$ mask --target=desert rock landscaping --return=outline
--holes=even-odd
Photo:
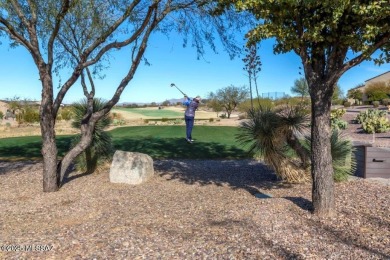
[[[5,161],[0,164],[1,207],[0,220],[2,249],[0,253],[0,259],[296,259],[387,259],[390,255],[390,186],[361,179],[354,179],[348,182],[336,184],[336,216],[328,219],[321,219],[310,213],[311,185],[285,185],[275,181],[275,175],[260,162],[252,160],[229,161],[165,160],[155,162],[156,176],[139,186],[109,183],[108,171],[80,177],[76,172],[70,175],[68,181],[57,193],[42,193],[42,164],[35,162],[14,163]],[[273,195],[268,199],[259,199],[255,195],[260,193]],[[46,246],[47,251],[33,249],[37,245]],[[29,251],[20,251],[14,246],[21,247]]]

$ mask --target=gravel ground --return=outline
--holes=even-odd
[[[69,176],[68,182],[56,193],[42,193],[42,164],[38,162],[0,162],[0,259],[355,259],[390,259],[390,186],[383,182],[354,178],[347,182],[335,184],[336,214],[333,218],[319,218],[310,213],[311,185],[286,185],[275,180],[275,175],[260,162],[252,160],[229,161],[193,160],[165,160],[154,162],[156,174],[151,180],[141,185],[133,186],[109,183],[108,170],[98,174],[81,176],[74,172]],[[354,140],[372,142],[372,135],[362,134],[358,125],[351,125],[345,132]],[[376,135],[376,145],[386,147],[390,138],[389,133]],[[350,121],[355,115],[348,112],[343,118]],[[271,197],[263,199],[257,197]]]
[[[361,125],[352,123],[354,119],[355,119],[359,112],[359,110],[353,110],[350,112],[345,113],[342,119],[348,122],[348,128],[344,131],[348,137],[352,140],[364,143],[368,143],[374,145],[372,146],[385,147],[390,147],[390,132],[386,133],[366,134],[361,127]],[[390,121],[390,114],[388,114],[388,117]],[[360,109],[363,110],[365,109]]]
[[[390,259],[390,187],[358,178],[344,183],[336,184],[336,214],[335,218],[321,219],[310,213],[311,188],[310,184],[289,186],[275,181],[275,176],[260,162],[251,160],[231,161],[164,160],[154,162],[156,174],[150,181],[138,186],[132,186],[109,183],[108,172],[80,177],[74,173],[70,175],[70,180],[56,193],[41,193],[42,164],[31,162],[18,163],[0,162],[1,209],[0,216],[0,259]],[[264,199],[256,198],[256,194],[268,194],[273,198]]]

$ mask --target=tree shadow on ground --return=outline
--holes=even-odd
[[[302,209],[306,211],[308,211],[312,212],[313,210],[313,206],[311,201],[305,198],[301,197],[291,197],[287,196],[282,198],[286,199],[290,201]]]
[[[35,165],[36,164],[40,162],[36,161],[0,161],[0,175],[2,175],[6,174],[11,171],[17,171],[26,167],[30,167]]]
[[[0,158],[7,160],[18,160],[22,159],[27,160],[25,159],[31,160],[42,159],[41,148],[42,150],[42,141],[40,137],[32,137],[30,141],[12,143],[8,145],[0,147]],[[62,136],[57,138],[56,142],[59,153],[57,155],[62,156],[70,149],[71,141],[71,137],[67,136]]]
[[[312,227],[317,229],[321,229],[323,234],[327,234],[327,237],[333,241],[341,243],[346,245],[349,247],[355,247],[370,253],[372,255],[372,259],[389,259],[389,255],[384,251],[380,248],[375,248],[371,243],[370,239],[364,239],[364,236],[362,236],[361,232],[353,228],[349,229],[347,233],[344,228],[338,229],[339,225],[329,224],[324,222],[320,219],[312,218],[314,219],[306,219],[306,225],[312,226]]]
[[[187,143],[184,138],[169,138],[147,137],[143,137],[142,139],[128,138],[123,138],[113,141],[114,147],[117,150],[145,153],[152,157],[154,159],[225,159],[248,158],[251,156],[244,150],[236,146],[225,145],[215,142],[195,142],[191,144]]]
[[[204,185],[228,186],[234,189],[244,189],[252,195],[261,194],[265,194],[264,191],[277,188],[288,188],[292,185],[277,181],[275,173],[262,163],[255,160],[247,159],[245,160],[165,160],[155,161],[154,165],[155,169],[160,176],[165,177],[168,181],[177,180],[189,185],[197,184]]]

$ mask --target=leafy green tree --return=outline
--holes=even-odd
[[[368,85],[365,89],[365,94],[366,94],[369,101],[381,101],[384,99],[385,99],[389,98],[390,94],[390,85],[386,84],[386,82],[375,82],[377,83],[372,83]]]
[[[311,123],[311,167],[311,172],[313,180],[312,193],[312,198],[314,213],[323,216],[333,215],[335,209],[333,173],[330,139],[331,140],[330,114],[332,98],[337,82],[344,73],[355,66],[366,60],[370,60],[375,51],[379,54],[375,60],[378,65],[390,61],[390,35],[389,18],[390,6],[387,0],[364,1],[360,0],[342,1],[325,0],[321,1],[298,1],[294,0],[276,1],[265,1],[219,0],[220,5],[216,13],[220,13],[234,5],[238,10],[252,13],[258,19],[255,27],[247,33],[249,44],[257,43],[264,39],[275,38],[274,53],[281,53],[294,52],[301,58],[306,79],[308,83],[312,106]]]
[[[164,106],[169,106],[170,105],[170,101],[169,100],[165,100],[164,103],[163,101],[161,105]]]
[[[294,94],[298,94],[301,98],[303,101],[304,97],[310,96],[309,95],[309,90],[307,82],[305,78],[301,78],[294,81],[294,86],[291,87],[291,92]]]
[[[237,15],[231,11],[221,18],[209,15],[216,4],[209,1],[187,0],[177,0],[169,1],[157,0],[153,1],[139,0],[128,1],[122,0],[113,1],[99,0],[82,1],[60,0],[41,1],[37,0],[21,1],[11,0],[9,1],[0,1],[0,37],[7,37],[13,46],[19,46],[25,48],[31,56],[37,68],[42,85],[41,104],[39,113],[42,139],[43,171],[43,191],[50,192],[58,190],[63,180],[65,173],[74,159],[92,143],[92,133],[97,122],[108,113],[119,100],[122,93],[134,76],[141,61],[148,62],[144,56],[151,34],[157,31],[167,34],[174,30],[183,36],[184,45],[195,46],[199,58],[205,54],[206,43],[215,51],[215,36],[219,35],[225,47],[231,57],[238,54],[239,49],[233,42],[234,33],[244,21],[236,21]],[[88,109],[81,122],[81,141],[69,151],[59,160],[58,155],[55,128],[56,120],[61,104],[69,90],[79,80],[81,80],[84,94],[88,102]],[[92,110],[96,89],[92,79],[96,77],[104,77],[101,72],[108,66],[110,54],[117,50],[128,51],[128,56],[131,61],[127,71],[104,107],[98,111]],[[54,74],[61,75],[69,75],[69,77],[61,80],[55,92]]]
[[[210,93],[208,98],[211,99],[215,99],[218,103],[222,105],[227,114],[227,118],[230,118],[231,114],[236,108],[239,104],[247,99],[249,95],[249,90],[245,87],[238,87],[231,85],[230,86],[217,90],[215,94],[212,92]]]
[[[220,111],[221,112],[223,109],[223,104],[217,98],[215,94],[214,93],[210,93],[208,96],[206,105],[211,108],[215,112],[217,113],[217,118]]]
[[[334,87],[334,91],[332,97],[332,103],[335,104],[341,104],[344,98],[344,94],[340,86],[338,84]]]
[[[356,104],[356,101],[362,101],[363,99],[363,92],[359,89],[357,88],[364,86],[364,84],[361,84],[357,86],[353,89],[348,90],[347,95],[348,98],[356,100],[355,101]]]

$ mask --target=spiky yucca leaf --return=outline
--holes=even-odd
[[[300,132],[300,126],[294,127],[292,121],[291,125],[286,125],[293,116],[290,117],[279,111],[266,107],[261,107],[258,109],[248,111],[248,119],[240,124],[240,132],[237,136],[237,140],[242,144],[249,145],[249,151],[254,154],[261,155],[264,159],[265,163],[269,165],[275,172],[279,179],[292,183],[306,182],[311,178],[306,170],[307,169],[300,169],[289,157],[288,153],[290,146],[292,137],[295,137],[294,132]],[[290,115],[290,112],[286,111],[287,115]],[[300,118],[295,121],[301,122]]]
[[[96,124],[93,133],[92,141],[90,145],[77,159],[77,169],[81,171],[85,171],[91,173],[95,171],[99,164],[104,163],[104,160],[112,155],[112,143],[111,136],[103,130],[111,124],[111,120],[108,114],[103,117]],[[72,123],[73,128],[80,128],[82,120],[87,111],[88,107],[87,100],[85,99],[77,103],[73,104],[74,121]],[[105,106],[105,102],[100,99],[93,99],[93,112],[99,111]],[[81,136],[77,134],[73,140],[73,145],[77,144],[80,140]]]

